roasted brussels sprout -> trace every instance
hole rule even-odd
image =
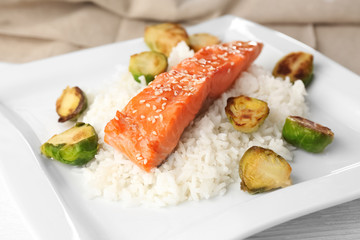
[[[88,162],[93,159],[98,149],[98,137],[93,127],[89,124],[78,122],[75,126],[58,135],[55,135],[52,137],[45,143],[41,147],[41,153],[45,155],[46,157],[55,159],[61,162],[72,165],[82,165]]]
[[[317,153],[322,151],[332,142],[334,137],[334,133],[330,129],[326,127],[304,118],[297,116],[290,116],[286,118],[285,123],[282,130],[282,135],[284,139],[288,142],[293,145],[301,148],[309,152]]]
[[[167,58],[164,54],[156,52],[149,51],[143,52],[136,54],[135,54],[130,57],[129,70],[132,74],[134,78],[137,82],[140,82],[139,76],[144,76],[146,80],[146,83],[149,84],[155,77],[157,75],[161,73],[166,71],[168,65],[167,62]]]
[[[265,120],[267,117],[270,111],[267,103],[261,100],[242,95],[237,97],[230,97],[227,101],[227,105],[225,108],[225,112],[229,120],[236,130],[246,133],[250,133],[256,131]]]
[[[299,79],[303,81],[304,85],[307,86],[311,81],[313,77],[313,55],[308,53],[302,52],[292,52],[280,59],[273,70],[273,76],[284,78],[289,77],[291,82],[293,82]]]
[[[241,179],[241,189],[248,192],[252,194],[259,193],[271,190],[288,186],[292,184],[290,176],[292,170],[291,167],[285,159],[271,150],[256,146],[253,146],[246,151],[242,157],[240,161],[239,168],[239,175]]]
[[[85,93],[78,87],[66,87],[63,91],[60,97],[57,99],[56,104],[56,111],[59,116],[58,122],[64,122],[69,120],[76,121],[79,116],[84,112],[87,107],[87,99]]]
[[[184,41],[189,45],[189,38],[187,33],[185,29],[181,25],[172,23],[161,23],[163,24],[158,24],[150,26],[147,26],[145,30],[144,37],[145,42],[151,50],[165,54],[168,57],[173,47],[175,47],[179,42]]]
[[[206,33],[197,33],[189,36],[190,47],[196,52],[202,48],[204,47],[213,45],[221,43],[220,42],[220,41],[216,36]]]

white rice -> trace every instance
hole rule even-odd
[[[191,57],[194,55],[194,51],[183,41],[181,41],[173,48],[169,56],[168,61],[168,70],[170,70],[173,66],[177,65],[180,61],[186,58]]]
[[[93,125],[98,132],[101,146],[94,160],[88,163],[84,171],[87,182],[90,186],[92,196],[121,201],[126,205],[136,205],[161,206],[174,205],[189,200],[199,200],[225,194],[230,184],[239,183],[238,168],[239,161],[243,153],[250,147],[254,145],[270,148],[288,160],[292,160],[291,146],[284,142],[281,136],[281,130],[287,115],[298,115],[305,116],[307,112],[305,100],[306,91],[302,81],[296,81],[294,85],[288,80],[276,79],[268,72],[256,65],[252,65],[248,70],[242,74],[231,89],[226,92],[209,107],[207,111],[196,118],[184,132],[177,147],[164,164],[148,173],[140,169],[118,151],[104,143],[104,128],[107,122],[114,117],[117,110],[121,110],[133,96],[137,94],[144,86],[135,82],[129,73],[119,74],[118,79],[97,94],[83,120]],[[245,134],[235,130],[226,117],[224,110],[228,97],[246,95],[260,99],[268,103],[270,110],[270,114],[258,131],[250,134]]]

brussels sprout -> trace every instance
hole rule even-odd
[[[184,41],[189,45],[189,38],[187,33],[185,29],[181,25],[172,23],[164,23],[156,25],[147,26],[145,30],[144,37],[145,42],[151,50],[165,54],[168,57],[173,47],[175,47],[179,42]]]
[[[291,185],[292,183],[290,176],[292,170],[291,167],[285,159],[271,150],[256,146],[253,146],[246,151],[242,157],[240,161],[239,168],[239,175],[241,179],[241,189],[248,192],[252,194],[259,193],[267,191],[274,189],[281,188]]]
[[[156,52],[148,51],[144,52],[143,52],[136,54],[135,54],[130,57],[129,70],[132,74],[134,78],[137,82],[141,82],[139,78],[140,76],[144,76],[146,80],[146,83],[149,84],[155,77],[157,75],[161,73],[166,71],[167,67],[167,58],[164,54]]]
[[[280,59],[273,70],[273,76],[284,78],[289,77],[291,82],[293,82],[299,79],[303,81],[306,87],[311,81],[313,77],[313,55],[308,53],[302,52],[293,52]]]
[[[285,123],[282,130],[282,135],[284,139],[288,142],[293,145],[301,148],[307,151],[316,153],[321,152],[332,142],[334,137],[334,133],[328,128],[304,118],[297,116],[290,116],[286,118]]]
[[[57,99],[56,104],[56,111],[59,116],[58,122],[64,122],[69,120],[76,121],[79,116],[84,112],[87,107],[87,99],[85,93],[78,87],[66,87],[63,91],[61,96]]]
[[[58,135],[55,135],[52,137],[45,143],[41,147],[41,153],[45,155],[46,157],[55,159],[61,162],[72,165],[82,165],[88,162],[93,159],[98,149],[98,137],[93,127],[89,124],[78,122],[75,126]]]
[[[227,105],[225,108],[225,112],[229,120],[236,130],[246,133],[250,133],[256,131],[260,126],[264,122],[268,115],[270,110],[269,109],[267,103],[261,100],[242,95],[237,97],[230,97],[227,101]]]
[[[216,36],[206,33],[199,33],[191,35],[190,35],[189,39],[190,45],[191,48],[196,52],[202,48],[204,47],[213,45],[221,43],[220,42],[220,41]]]

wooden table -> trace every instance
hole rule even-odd
[[[353,201],[307,215],[290,221],[274,227],[257,234],[248,239],[265,239],[269,240],[292,239],[320,239],[333,240],[360,239],[360,199],[358,199]]]

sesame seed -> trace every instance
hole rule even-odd
[[[154,117],[152,120],[153,125],[156,121],[156,119]]]
[[[199,62],[201,64],[206,64],[206,60],[204,59],[199,59],[198,63]]]
[[[148,103],[146,103],[146,107],[150,107],[150,104]]]
[[[232,67],[235,63],[233,62],[232,62],[230,63]]]
[[[116,116],[115,115],[115,120],[119,120],[120,119]]]
[[[157,108],[156,113],[160,113],[162,110],[163,109],[158,109]]]
[[[154,131],[151,133],[156,136],[158,134]]]
[[[137,156],[135,157],[138,157],[142,155],[139,153],[135,155]]]
[[[148,160],[147,162],[147,159],[144,159],[143,163],[146,164],[147,164]]]
[[[138,110],[133,110],[132,113],[136,113],[137,111]]]
[[[143,119],[146,117],[143,115],[141,115],[140,118]]]
[[[140,156],[136,158],[138,159],[136,160],[142,160],[144,158]]]
[[[167,98],[163,97],[162,96],[162,100],[167,101]]]
[[[231,69],[228,69],[227,73],[230,73],[231,71]]]
[[[152,108],[154,110],[154,112],[157,108],[154,104]]]
[[[140,100],[139,103],[144,103],[146,101],[144,100]]]
[[[163,115],[161,114],[159,114],[160,121],[162,122],[163,120]]]

